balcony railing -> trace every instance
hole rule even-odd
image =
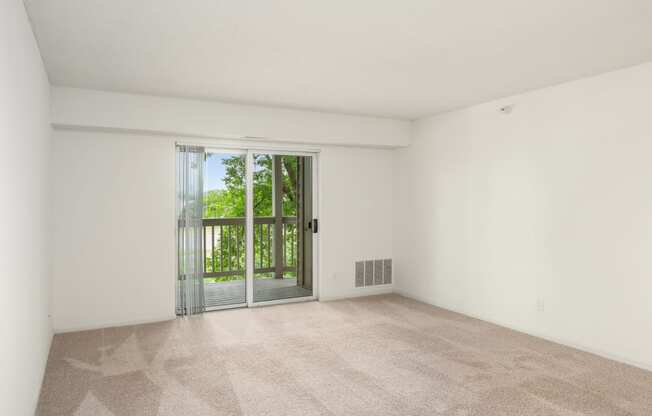
[[[212,218],[203,220],[204,258],[204,277],[227,278],[244,278],[246,264],[245,259],[245,218]],[[282,246],[281,256],[275,256],[274,250],[275,242],[276,217],[254,217],[254,274],[277,272],[274,258],[282,258],[282,273],[297,273],[297,217],[282,217]]]

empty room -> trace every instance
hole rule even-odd
[[[402,1],[230,0],[2,0],[0,7],[0,230],[0,416],[345,415],[456,416],[652,416],[652,3],[648,0],[406,0]]]

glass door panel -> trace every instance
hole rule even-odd
[[[246,155],[228,152],[218,153],[207,151],[205,156],[204,173],[204,213],[203,217],[204,297],[207,310],[246,305],[246,246],[245,242],[246,190]]]
[[[285,155],[254,153],[253,158],[253,248],[254,258],[253,281],[253,302],[262,302],[293,298],[312,296],[312,161],[310,156]]]

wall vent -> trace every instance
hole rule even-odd
[[[378,285],[383,284],[383,260],[374,260],[374,285]]]
[[[384,278],[384,284],[392,284],[392,260],[390,259],[385,259],[383,263],[384,267],[384,274],[383,272]]]
[[[364,282],[365,286],[372,286],[374,282],[373,275],[373,264],[374,264],[373,260],[368,260],[364,262],[365,264]]]
[[[378,259],[374,260],[355,261],[355,287],[365,287],[392,284],[392,259]]]
[[[364,262],[362,261],[357,261],[355,264],[355,287],[364,287]]]

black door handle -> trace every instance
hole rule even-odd
[[[319,226],[318,219],[314,219],[308,223],[308,228],[312,229],[312,231],[314,234],[318,233]]]

